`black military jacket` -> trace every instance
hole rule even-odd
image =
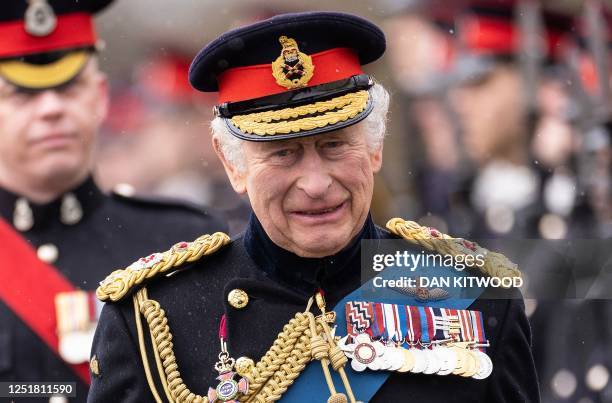
[[[35,249],[44,244],[50,243],[56,246],[59,252],[57,260],[53,264],[76,288],[84,290],[95,290],[100,280],[112,270],[123,267],[140,257],[145,256],[153,249],[166,248],[169,244],[192,239],[203,232],[223,230],[227,227],[221,220],[211,217],[199,209],[178,203],[162,202],[128,198],[117,195],[107,196],[100,191],[91,178],[72,191],[83,209],[83,218],[74,225],[63,224],[60,220],[60,210],[61,198],[45,205],[30,204],[34,221],[33,228],[21,234]],[[38,336],[0,300],[0,381],[68,381],[77,382],[77,397],[69,400],[75,402],[85,402],[88,388],[58,356],[54,354]],[[9,223],[12,223],[17,196],[0,188],[0,216]],[[36,302],[36,296],[32,296],[32,302]]]
[[[218,384],[213,366],[219,354],[218,328],[220,319],[225,313],[227,321],[229,354],[235,358],[246,355],[256,361],[264,355],[286,323],[298,312],[304,310],[308,299],[319,287],[324,290],[328,306],[333,306],[360,285],[360,240],[395,238],[390,233],[374,225],[369,218],[359,236],[346,248],[335,256],[319,259],[301,258],[278,247],[268,238],[257,219],[252,217],[246,232],[217,253],[182,268],[170,277],[157,279],[147,285],[148,297],[157,301],[166,313],[179,369],[186,386],[194,393],[206,395],[208,388]],[[494,373],[483,381],[447,376],[393,373],[371,401],[378,402],[539,402],[538,386],[530,347],[531,335],[521,299],[491,300],[480,298],[468,308],[482,311],[485,322],[485,332],[492,345],[488,352],[494,363]],[[93,403],[113,401],[141,403],[154,401],[145,377],[136,331],[132,298],[126,296],[121,302],[106,304],[95,337],[92,353],[99,358],[100,376],[93,376],[88,402]],[[249,295],[248,305],[240,310],[228,304],[228,293],[235,289],[241,289]],[[158,391],[163,397],[163,390],[158,386]],[[151,372],[156,373],[154,361]]]

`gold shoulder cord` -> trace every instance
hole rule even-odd
[[[161,254],[161,259],[150,267],[140,268],[129,268],[114,271],[105,278],[100,284],[96,291],[96,297],[102,301],[117,301],[122,299],[132,288],[182,265],[186,263],[197,261],[204,256],[213,254],[229,243],[230,239],[228,235],[222,232],[218,232],[211,235],[206,234],[189,243],[185,243],[184,247],[176,245],[171,249]]]
[[[386,228],[394,234],[410,242],[444,255],[456,256],[476,253],[485,256],[485,260],[484,265],[476,267],[484,274],[493,277],[522,277],[521,273],[517,266],[502,254],[489,251],[472,242],[467,241],[461,238],[454,238],[433,229],[419,225],[415,222],[406,220],[399,218],[393,218],[387,222]]]
[[[344,403],[348,401],[345,395],[336,391],[329,369],[329,365],[339,373],[351,403],[356,403],[344,369],[347,359],[344,354],[337,346],[328,324],[336,320],[333,312],[325,312],[325,304],[322,296],[317,294],[317,303],[323,314],[316,318],[310,311],[312,297],[305,312],[299,312],[283,328],[270,348],[258,363],[238,372],[249,380],[249,391],[238,399],[242,402],[255,402],[259,403],[272,402],[279,400],[312,359],[320,360],[326,381],[331,395],[327,403]],[[164,310],[160,308],[159,303],[148,298],[146,288],[142,288],[133,298],[140,350],[148,383],[156,402],[162,402],[153,380],[148,361],[140,315],[144,316],[149,327],[152,345],[159,377],[167,399],[172,403],[209,403],[208,397],[195,394],[189,390],[182,380],[173,349],[172,337]]]

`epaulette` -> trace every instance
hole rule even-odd
[[[479,255],[484,257],[484,265],[474,265],[473,268],[477,269],[483,274],[492,277],[521,277],[521,273],[516,264],[510,261],[507,257],[502,254],[490,251],[473,242],[460,238],[455,238],[445,234],[435,229],[422,226],[415,222],[406,220],[399,218],[393,218],[387,222],[386,227],[391,233],[408,241],[435,252],[445,255],[457,256],[460,255]]]
[[[119,301],[126,295],[132,292],[134,288],[154,278],[177,268],[184,264],[196,261],[207,255],[211,255],[230,243],[230,237],[222,232],[217,232],[211,235],[207,234],[201,236],[192,242],[181,242],[172,246],[168,251],[157,253],[141,258],[124,269],[113,271],[102,281],[96,291],[97,298],[102,301]]]

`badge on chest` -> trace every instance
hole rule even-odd
[[[339,340],[339,346],[350,360],[352,369],[358,372],[367,370],[405,372],[442,375],[455,375],[477,379],[485,379],[492,373],[493,365],[491,360],[484,350],[489,344],[485,336],[481,312],[477,311],[402,305],[372,302],[350,301],[345,306],[348,334]]]
[[[95,330],[101,311],[103,304],[97,300],[93,292],[79,290],[60,293],[55,296],[56,320],[57,325],[56,328],[59,340],[58,350],[62,358],[69,364],[80,364],[89,361],[89,356]]]

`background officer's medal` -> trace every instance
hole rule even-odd
[[[314,68],[311,57],[299,51],[299,49],[296,41],[283,35],[278,39],[282,46],[281,54],[272,64],[272,73],[278,84],[288,89],[294,89],[306,86],[313,76]]]
[[[38,37],[46,36],[53,32],[57,25],[57,19],[51,6],[47,2],[47,0],[28,0],[29,4],[25,14],[25,28],[26,32],[34,36],[40,36]]]
[[[89,361],[89,356],[97,323],[102,307],[102,303],[98,303],[93,292],[77,291],[60,293],[56,295],[55,300],[57,331],[59,342],[58,351],[61,357],[69,364],[79,364]]]

